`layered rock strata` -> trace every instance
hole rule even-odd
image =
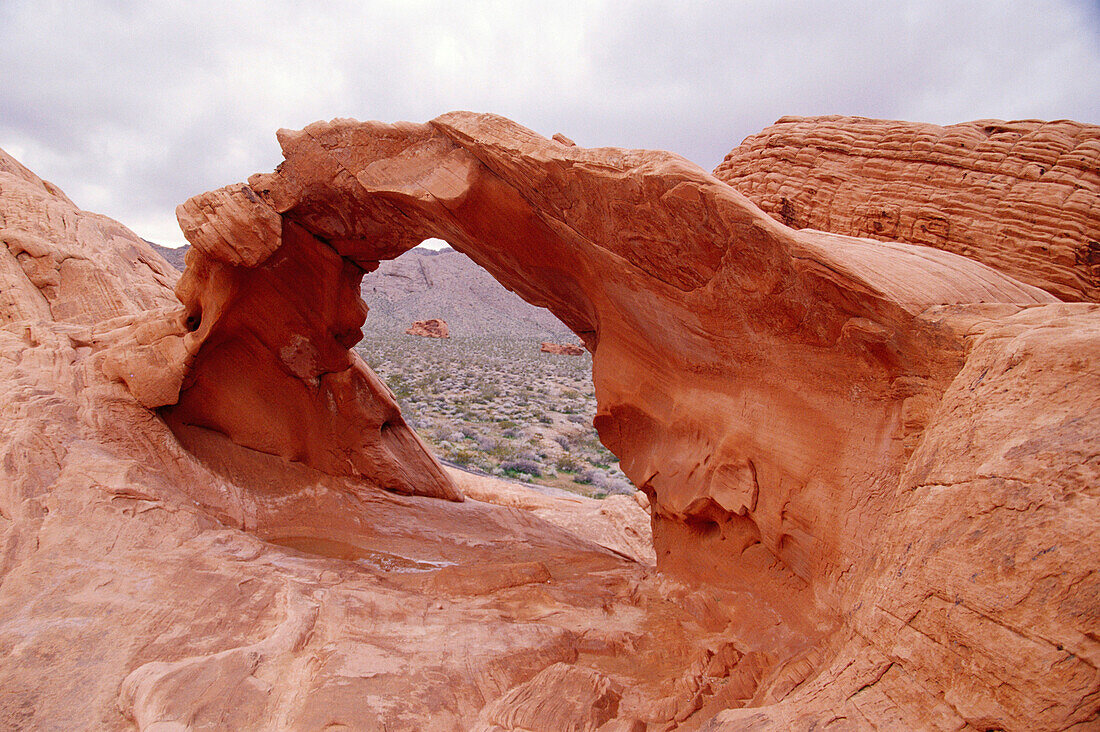
[[[794,228],[808,228],[885,241],[903,241],[939,248],[975,259],[1071,301],[1100,300],[1100,127],[1065,120],[1052,122],[983,120],[946,126],[848,117],[785,117],[732,150],[714,173],[778,220]]]

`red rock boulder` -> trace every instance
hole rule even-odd
[[[409,335],[433,338],[449,338],[449,329],[445,320],[438,319],[417,320],[404,332]]]

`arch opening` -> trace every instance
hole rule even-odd
[[[597,408],[591,376],[591,355],[577,344],[577,337],[546,309],[535,307],[507,289],[466,256],[439,239],[439,247],[429,250],[421,244],[365,275],[361,290],[369,311],[357,351],[395,395],[405,419],[446,465],[473,472],[596,497],[634,493],[634,488],[618,468],[618,460],[601,444],[592,423]]]

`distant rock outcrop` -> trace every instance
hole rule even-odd
[[[983,120],[945,126],[849,117],[786,117],[735,147],[714,173],[785,225],[889,241],[901,241],[930,246],[970,257],[1070,301],[1100,301],[1100,127],[1066,120],[1052,122]]]
[[[585,351],[581,345],[575,344],[565,344],[550,342],[542,342],[540,345],[540,352],[562,355],[579,356],[584,355]]]
[[[428,319],[415,321],[409,328],[405,330],[405,334],[423,337],[438,338],[449,338],[450,334],[447,322],[441,319]]]

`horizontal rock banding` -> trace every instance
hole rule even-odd
[[[946,126],[846,117],[786,117],[734,148],[714,173],[778,220],[795,228],[809,228],[884,241],[903,241],[935,247],[976,259],[1067,300],[1100,300],[1100,127],[1069,121],[1052,122],[983,120]]]

